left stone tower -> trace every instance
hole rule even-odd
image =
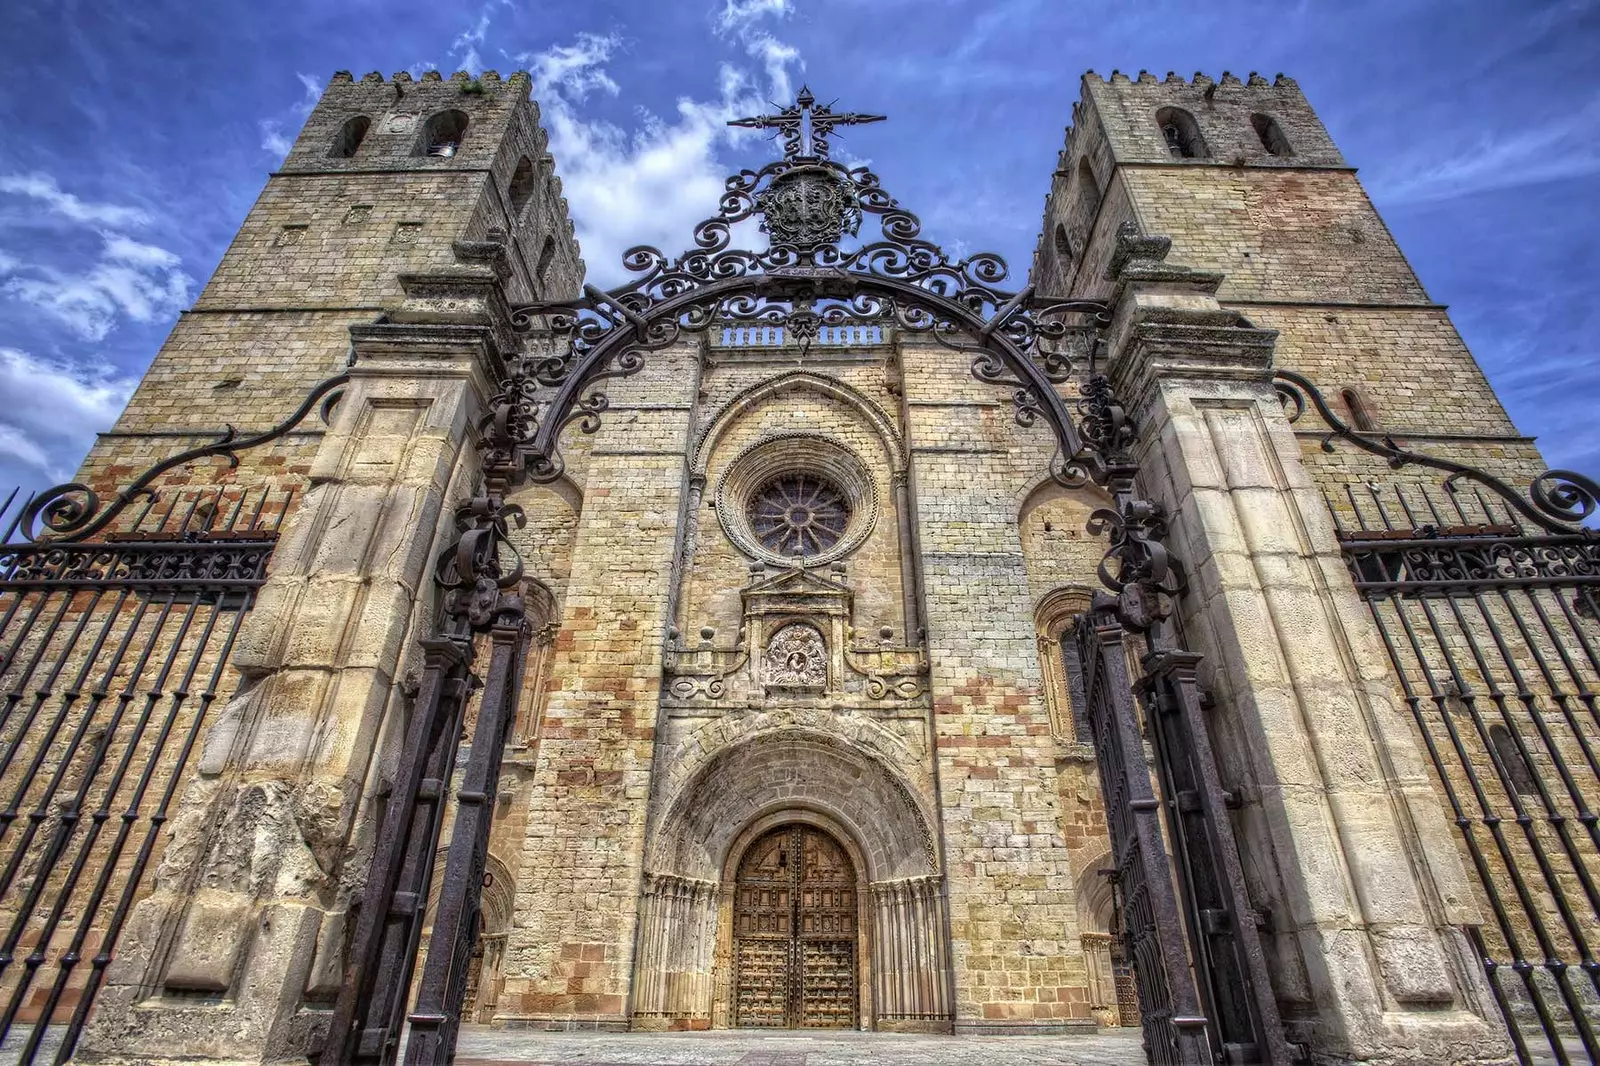
[[[230,425],[244,438],[290,420],[319,382],[344,375],[332,398],[266,444],[238,451],[236,466],[213,459],[178,464],[154,484],[164,496],[224,499],[223,492],[268,489],[285,512],[265,583],[240,628],[208,723],[192,753],[175,744],[165,772],[174,797],[160,845],[123,929],[77,1057],[86,1062],[302,1061],[317,1048],[342,976],[343,959],[407,713],[406,680],[420,637],[431,631],[433,562],[454,506],[473,486],[476,456],[468,438],[516,345],[507,307],[575,293],[584,271],[527,74],[334,76],[278,172],[274,172],[194,307],[182,316],[112,431],[101,436],[77,478],[106,499],[161,459],[214,440]]]
[[[111,432],[101,436],[79,476],[97,490],[113,489],[160,457],[215,437],[224,424],[246,429],[273,425],[297,407],[310,386],[342,369],[349,355],[351,326],[391,314],[403,302],[405,276],[456,269],[462,252],[492,241],[505,245],[505,296],[518,303],[574,290],[584,271],[527,73],[420,77],[369,74],[359,80],[341,71],[334,76],[279,169],[271,177],[195,304],[183,314]],[[291,434],[281,467],[285,474],[307,461],[314,444]]]

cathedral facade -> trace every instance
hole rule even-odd
[[[1061,1035],[1142,1024],[1153,1061],[1492,1062],[1593,1043],[1598,922],[1595,540],[1583,528],[1592,482],[1546,474],[1292,79],[1086,76],[1048,192],[1039,247],[1013,297],[983,256],[951,265],[873,177],[829,163],[825,137],[845,116],[802,99],[775,117],[785,161],[731,181],[723,209],[762,219],[778,257],[737,259],[712,221],[683,259],[630,253],[635,288],[590,288],[528,76],[354,78],[336,75],[211,278],[67,493],[30,509],[0,585],[6,652],[6,962],[7,1027],[59,1023],[83,1062],[385,1060],[402,1017],[446,1043],[456,1020],[510,1027],[627,1029],[810,1028]],[[95,565],[92,586],[41,561],[55,537],[150,567]],[[866,220],[886,233],[887,258],[836,258]],[[993,359],[995,337],[1027,354],[1035,371]]]

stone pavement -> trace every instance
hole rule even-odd
[[[1137,1029],[1107,1030],[1092,1036],[1049,1037],[1027,1036],[933,1036],[862,1032],[781,1032],[723,1031],[677,1034],[619,1033],[571,1033],[465,1026],[458,1042],[456,1066],[868,1066],[1128,1066],[1143,1066],[1145,1061]]]

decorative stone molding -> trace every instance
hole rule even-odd
[[[1077,748],[1081,740],[1076,727],[1068,679],[1064,668],[1063,635],[1090,606],[1091,590],[1083,587],[1061,587],[1046,593],[1035,608],[1035,621],[1038,633],[1038,646],[1046,703],[1050,716],[1052,733],[1059,743]]]
[[[729,466],[718,484],[714,504],[721,526],[735,546],[750,558],[781,566],[792,566],[798,561],[808,567],[821,566],[850,554],[868,537],[879,513],[876,482],[856,454],[832,441],[812,434],[792,433],[766,437],[745,449]],[[808,474],[826,479],[846,496],[850,512],[842,536],[829,548],[799,560],[777,554],[760,542],[749,517],[751,501],[764,486],[785,474]]]

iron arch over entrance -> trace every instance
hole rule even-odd
[[[844,847],[823,830],[796,822],[766,832],[745,851],[738,868],[734,902],[734,1025],[747,1028],[852,1028],[856,1024],[859,1001],[859,887],[857,873]]]
[[[448,1062],[459,1022],[499,762],[514,697],[515,667],[526,639],[523,605],[515,592],[523,570],[508,533],[524,516],[504,499],[520,483],[553,481],[563,474],[557,441],[572,422],[593,433],[610,403],[598,383],[642,370],[649,353],[715,326],[753,324],[780,327],[804,347],[830,326],[871,318],[969,355],[976,380],[1010,389],[1016,423],[1028,428],[1044,417],[1059,447],[1051,475],[1073,488],[1093,479],[1115,503],[1092,514],[1088,529],[1110,541],[1099,575],[1113,595],[1100,594],[1081,630],[1087,656],[1103,661],[1089,700],[1118,873],[1132,916],[1123,935],[1139,967],[1146,1046],[1163,1063],[1289,1061],[1196,688],[1197,656],[1183,648],[1171,615],[1183,579],[1164,546],[1165,516],[1135,491],[1134,428],[1104,376],[1078,366],[1110,321],[1106,305],[1001,289],[1010,269],[990,252],[952,260],[865,167],[848,168],[829,159],[827,137],[832,127],[876,118],[836,113],[803,90],[792,107],[738,124],[779,130],[784,158],[728,178],[719,213],[696,227],[693,249],[673,259],[650,247],[631,248],[623,263],[639,276],[610,292],[588,286],[579,300],[520,307],[512,318],[521,330],[541,333],[540,352],[512,356],[475,441],[483,480],[475,495],[457,509],[458,540],[440,557],[436,577],[445,594],[438,636],[431,640],[402,760],[376,848],[323,1063],[388,1063],[409,1020],[408,1063]],[[425,881],[440,827],[441,782],[449,779],[478,643],[490,646],[470,758],[464,769],[438,913],[416,1004],[407,1016],[404,1001],[420,929],[408,900]],[[1147,650],[1142,695],[1162,711],[1151,726],[1164,794],[1185,797],[1181,813],[1164,826],[1150,783],[1121,635],[1124,626],[1141,633]],[[1166,240],[1123,233],[1116,268],[1141,258],[1158,271]],[[771,243],[763,252],[731,248],[734,225],[757,216]],[[867,215],[877,218],[882,239],[849,246]],[[1077,379],[1082,396],[1075,415],[1057,387]],[[1167,833],[1183,860],[1175,874],[1167,852]]]

